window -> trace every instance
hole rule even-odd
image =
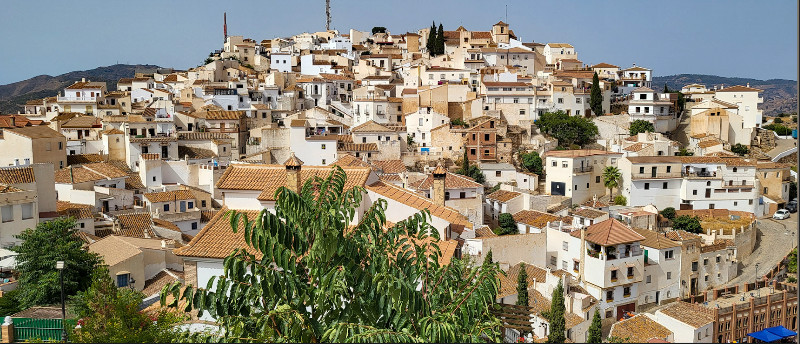
[[[326,165],[326,159],[322,159],[321,161],[322,165]]]
[[[121,274],[117,275],[117,287],[124,287],[128,286],[131,278],[130,279],[130,274]]]
[[[715,204],[711,203],[710,205],[709,203],[709,209],[715,209]]]
[[[557,161],[553,160],[555,161],[552,161],[552,167],[557,167]]]
[[[669,173],[671,172],[671,166],[666,166],[666,172]]]
[[[693,195],[697,195],[697,190],[693,190],[692,193]]]
[[[33,203],[28,203],[26,204],[22,204],[21,209],[22,207],[22,219],[29,219],[33,218]]]
[[[63,149],[63,144],[62,142],[58,142],[58,149],[61,150]]]
[[[666,277],[667,280],[670,280],[672,276],[672,272],[667,272]]]
[[[189,209],[193,209],[194,207],[194,202],[190,201],[187,204],[187,208]]]
[[[611,281],[616,281],[617,279],[617,270],[611,270],[611,272],[610,277]]]
[[[567,241],[563,241],[562,244],[562,249],[565,251],[569,250],[568,249],[568,243]]]
[[[613,301],[614,297],[613,299],[613,291],[606,291],[606,300],[611,301]]]
[[[321,144],[321,149],[324,150],[326,149],[326,144]]]
[[[624,287],[623,290],[623,296],[625,297],[629,297],[631,294],[630,287]]]
[[[668,189],[668,182],[663,182],[662,184],[662,188],[664,189]]]
[[[595,181],[596,179],[596,183],[600,183],[600,176],[596,176]]]
[[[484,134],[484,139],[485,141],[489,141],[490,139],[490,134]]]
[[[192,222],[191,227],[192,230],[196,230],[198,227],[198,226],[197,222]]]
[[[664,254],[666,260],[674,259],[674,251],[672,250],[666,250]]]
[[[587,183],[586,186],[587,190],[590,186],[590,183]]]
[[[558,98],[557,101],[559,104],[563,104],[563,98]]]
[[[563,260],[562,263],[562,269],[566,271],[568,268],[568,262],[565,260]]]
[[[692,271],[695,272],[698,270],[698,262],[696,261],[694,262],[692,262]]]
[[[501,171],[496,171],[495,174],[496,177],[501,177]]]
[[[568,162],[566,161],[562,161],[562,166],[563,168],[567,168],[568,166]]]
[[[720,263],[721,259],[721,258],[718,254],[716,257],[716,263]]]
[[[644,167],[640,167],[639,170],[640,175],[642,173],[644,173],[644,169],[646,169]]]
[[[579,261],[573,261],[574,265],[573,263],[573,270],[577,272],[578,271],[580,270],[580,265]]]
[[[2,222],[9,222],[13,221],[13,210],[12,205],[6,205],[8,206],[4,206],[0,207],[0,213],[2,213]]]
[[[169,211],[169,204],[164,204],[163,206],[163,210],[165,211]]]
[[[463,199],[466,198],[466,192],[460,192],[459,197],[459,198]]]
[[[555,266],[557,263],[557,257],[553,256],[552,256],[550,260],[550,264],[553,266]]]
[[[651,275],[647,275],[646,278],[646,283],[649,283],[647,284],[651,283]]]
[[[706,282],[709,280],[709,276],[707,275],[706,276],[705,274],[704,279]],[[698,338],[700,335],[701,334],[698,334]]]
[[[628,278],[632,278],[634,275],[634,268],[632,267],[628,267],[627,270],[627,276]]]
[[[154,183],[156,180],[156,176],[152,176],[154,177],[152,178]]]
[[[737,167],[733,167],[733,172],[737,172]]]
[[[649,185],[650,187],[649,183],[644,183],[644,190],[649,190]]]

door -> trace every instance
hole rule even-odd
[[[103,212],[107,212],[109,209],[109,202],[107,201],[103,201],[102,204]]]
[[[155,136],[155,129],[151,128],[149,129],[148,130],[149,136]]]
[[[192,131],[193,129],[193,123],[188,123],[188,131]]]
[[[711,189],[706,189],[705,192],[705,198],[710,198],[711,194]]]
[[[181,201],[180,204],[180,212],[186,212],[186,205],[185,201]]]
[[[692,296],[696,295],[697,291],[697,285],[698,281],[697,278],[691,278],[690,286],[690,293]]]
[[[657,167],[651,167],[651,177],[654,178],[656,177]]]
[[[656,291],[655,296],[655,303],[657,304],[659,303],[660,291]]]
[[[617,312],[616,317],[618,319],[622,318],[623,314],[626,312],[635,312],[635,303],[629,303],[627,304],[618,306],[617,308]]]
[[[164,159],[168,157],[168,146],[161,146],[161,155],[162,159]]]
[[[551,195],[564,196],[565,194],[565,183],[561,182],[551,182]]]

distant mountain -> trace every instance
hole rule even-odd
[[[758,88],[764,90],[763,94],[764,102],[760,107],[764,112],[765,115],[775,115],[786,112],[786,113],[797,112],[797,81],[792,80],[780,79],[761,80],[755,79],[728,77],[723,77],[711,75],[691,74],[680,74],[678,75],[654,77],[652,83],[653,88],[659,91],[663,90],[664,83],[671,89],[676,89],[680,90],[683,86],[694,83],[703,84],[710,88],[723,86],[726,87],[737,85],[746,85],[749,83],[751,87]]]
[[[27,101],[57,95],[60,90],[69,85],[84,78],[93,81],[106,82],[108,91],[116,90],[116,83],[120,78],[133,77],[137,71],[152,71],[160,67],[153,65],[135,65],[118,64],[110,66],[81,71],[75,71],[55,76],[41,75],[22,81],[0,86],[0,113],[16,113],[24,109],[24,105]]]

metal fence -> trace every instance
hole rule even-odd
[[[47,341],[61,341],[64,328],[61,319],[45,319],[23,318],[13,318],[14,330],[14,338],[15,342],[21,342],[36,339]],[[76,320],[66,319],[67,329],[75,328],[76,324]]]

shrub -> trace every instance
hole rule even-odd
[[[614,199],[614,204],[616,205],[620,205],[624,206],[627,205],[627,199],[625,196],[621,195],[617,195]]]
[[[671,220],[675,218],[676,214],[676,212],[674,208],[672,207],[667,207],[660,212],[660,214],[666,218]]]

